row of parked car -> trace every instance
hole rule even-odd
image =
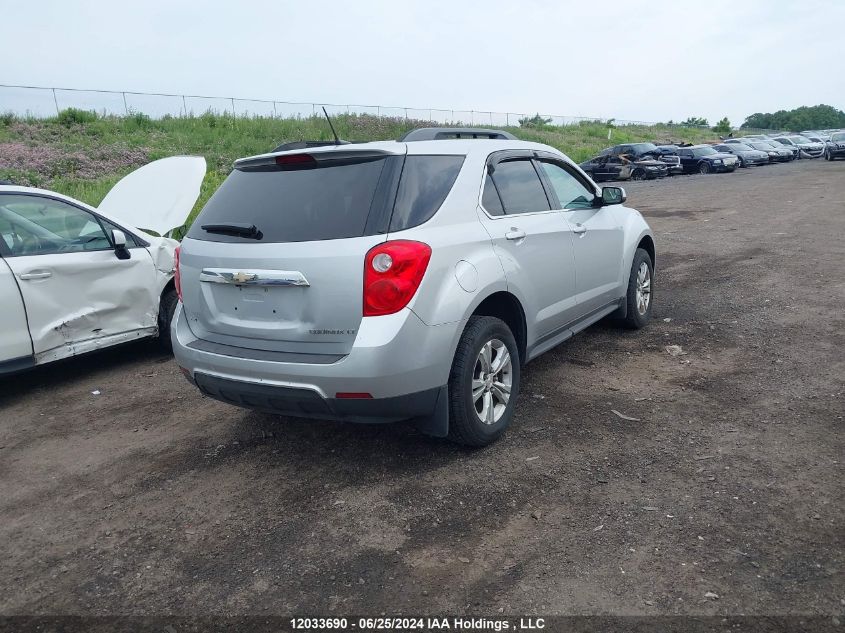
[[[606,148],[597,156],[579,165],[596,181],[619,180],[641,180],[659,178],[676,174],[733,172],[737,168],[756,166],[799,159],[810,159],[823,157],[828,161],[845,156],[845,130],[826,130],[822,131],[806,131],[800,134],[761,135],[750,135],[739,138],[727,138],[705,144],[628,143]]]

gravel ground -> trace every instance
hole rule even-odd
[[[182,378],[174,362],[143,343],[49,366],[0,384],[0,614],[353,614],[408,613],[683,614],[841,614],[845,608],[843,504],[843,415],[845,411],[845,162],[801,161],[723,175],[682,177],[628,184],[629,200],[652,222],[658,248],[654,322],[644,330],[629,333],[603,321],[527,366],[514,425],[498,444],[475,452],[422,436],[408,425],[360,426],[287,419],[240,410],[202,397]]]

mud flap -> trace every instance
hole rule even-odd
[[[414,419],[415,426],[423,433],[430,436],[443,438],[448,436],[449,428],[449,415],[448,386],[442,386],[438,391],[437,397],[433,413],[429,416],[419,417]]]
[[[615,315],[616,316],[621,319],[626,319],[628,310],[627,297],[627,293],[626,296],[621,299],[619,307]]]

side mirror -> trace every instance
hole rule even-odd
[[[602,204],[606,205],[623,204],[627,199],[626,193],[624,189],[620,187],[607,186],[602,188],[601,196]]]
[[[128,259],[132,256],[126,246],[126,237],[123,231],[115,229],[112,232],[112,240],[117,258],[123,260]]]

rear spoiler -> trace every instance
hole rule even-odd
[[[238,170],[259,171],[272,171],[294,169],[312,169],[329,164],[367,162],[396,154],[388,151],[372,149],[339,149],[335,151],[325,151],[293,153],[270,154],[254,157],[238,159],[234,164],[234,168]],[[328,144],[335,146],[333,142]]]

